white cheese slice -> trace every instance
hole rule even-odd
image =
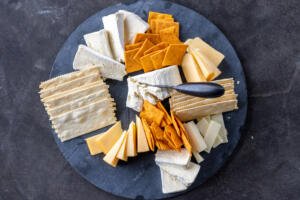
[[[212,120],[209,123],[207,130],[205,134],[204,140],[207,146],[206,150],[205,150],[208,154],[211,150],[211,149],[213,146],[218,135],[221,128],[221,125],[218,123]]]
[[[193,151],[200,152],[206,149],[207,147],[207,146],[197,127],[197,125],[192,121],[191,121],[187,123],[184,123],[184,126],[187,132],[190,139]]]
[[[124,14],[124,38],[125,44],[132,43],[133,43],[134,38],[137,33],[142,33],[146,32],[149,27],[149,24],[146,22],[140,17],[134,13],[124,10],[120,10],[117,12]]]
[[[184,148],[182,148],[181,151],[169,150],[158,150],[155,155],[155,161],[158,163],[166,163],[179,165],[186,166],[190,160],[191,158],[191,156],[189,152]]]
[[[103,159],[104,161],[114,167],[116,167],[116,166],[118,162],[118,160],[117,155],[122,145],[125,138],[126,134],[123,133],[121,136],[116,142],[105,156]]]
[[[122,13],[116,13],[106,16],[102,17],[102,21],[103,23],[104,29],[108,31],[109,35],[110,42],[114,56],[115,59],[120,62],[124,62],[124,14]]]
[[[73,63],[73,69],[77,70],[81,70],[90,67],[94,66],[99,67],[101,75],[105,78],[113,79],[121,81],[126,74],[125,67],[124,65],[116,61],[109,57],[102,55],[90,48],[84,45],[79,45],[78,49],[75,55]]]
[[[200,166],[199,165],[192,162],[189,162],[187,166],[183,166],[171,164],[163,163],[157,163],[160,168],[161,169],[169,174],[174,177],[181,182],[186,186],[190,186],[194,181],[198,174],[200,170]]]
[[[114,59],[111,49],[109,39],[108,33],[106,30],[102,29],[102,30],[90,33],[84,35],[84,39],[87,45],[87,46],[96,51],[100,54],[111,58]]]
[[[137,137],[137,151],[138,153],[142,152],[146,152],[149,151],[149,147],[146,136],[142,123],[140,118],[136,115],[136,121]]]
[[[172,86],[177,85],[182,83],[181,77],[177,66],[171,66],[164,68],[150,72],[135,76],[131,77],[127,79],[128,85],[128,94],[127,99],[126,106],[131,108],[139,112],[141,111],[141,107],[144,99],[145,99],[154,104],[156,104],[157,99],[162,100],[170,96],[170,92],[166,89],[149,86],[146,84],[157,85],[168,85]]]
[[[196,159],[197,163],[202,163],[200,162],[204,161],[204,159],[199,153],[194,151],[193,154],[194,158]]]
[[[220,125],[221,123],[221,129],[219,134],[223,140],[224,143],[227,143],[228,142],[228,138],[227,137],[228,133],[224,123],[223,116],[223,114],[221,113],[219,114],[213,115],[212,114],[211,119],[219,123]]]
[[[171,193],[183,191],[187,189],[187,186],[186,186],[181,182],[178,180],[173,176],[172,176],[166,172],[164,170],[160,169],[161,177],[162,187],[162,191],[164,194],[169,193]]]

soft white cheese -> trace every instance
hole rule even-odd
[[[157,164],[160,168],[162,170],[174,177],[181,182],[186,186],[190,186],[195,180],[200,170],[200,166],[199,165],[192,162],[189,162],[187,166],[182,166],[173,164],[163,163],[157,163]]]
[[[122,13],[120,13],[116,12],[118,13],[111,14],[102,18],[103,25],[105,30],[107,30],[109,34],[110,43],[113,51],[114,57],[116,60],[120,62],[124,62],[124,14]]]
[[[121,81],[126,74],[125,67],[124,65],[116,61],[109,57],[102,55],[90,48],[84,45],[79,45],[78,49],[75,55],[75,57],[73,61],[73,69],[77,70],[81,70],[86,68],[89,67],[95,66],[100,68],[101,75],[105,78],[113,79]]]
[[[108,32],[106,30],[102,29],[102,30],[94,32],[87,34],[84,35],[84,39],[87,45],[87,46],[96,51],[100,54],[108,57],[113,58],[113,54],[112,53],[108,36]]]
[[[170,96],[170,92],[168,89],[149,86],[146,84],[157,85],[168,85],[172,86],[177,85],[182,83],[179,71],[177,66],[171,66],[165,68],[146,73],[128,78],[127,80],[128,84],[128,94],[127,99],[126,106],[131,108],[139,112],[141,111],[143,100],[146,100],[155,105],[158,100],[164,100]]]
[[[124,38],[125,44],[132,43],[136,34],[138,33],[142,33],[146,32],[149,27],[148,23],[146,22],[140,17],[134,13],[124,10],[120,10],[117,12],[124,14]]]
[[[191,158],[191,156],[189,152],[184,148],[182,148],[181,151],[169,150],[158,150],[156,154],[155,155],[155,162],[160,163],[166,163],[179,165],[184,166],[186,166],[189,162]]]
[[[183,191],[187,189],[187,188],[183,183],[176,179],[176,177],[172,176],[166,172],[164,170],[160,169],[161,176],[162,188],[162,192],[165,193],[171,193]]]

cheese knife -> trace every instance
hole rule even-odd
[[[188,82],[190,83],[185,83],[174,86],[164,85],[154,85],[145,83],[141,83],[150,86],[162,88],[173,89],[181,93],[182,93],[193,96],[199,97],[210,98],[214,98],[219,97],[223,95],[225,91],[223,87],[223,86],[220,85],[216,83],[208,82]]]

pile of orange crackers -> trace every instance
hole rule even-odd
[[[125,47],[125,63],[126,71],[129,73],[141,70],[147,72],[162,68],[167,66],[174,65],[180,65],[183,57],[187,48],[187,46],[180,41],[179,36],[179,23],[174,21],[173,15],[155,12],[149,12],[148,21],[150,26],[149,30],[145,33],[137,33],[132,44],[127,44]]]
[[[183,146],[190,152],[192,152],[192,148],[189,137],[181,121],[180,121],[172,112],[170,116],[160,101],[156,104],[158,105],[154,105],[145,100],[144,102],[142,111],[140,112],[140,116],[150,149],[154,152],[155,146],[160,150],[168,150],[172,149],[175,150],[179,150]]]

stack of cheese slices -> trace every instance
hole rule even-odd
[[[237,109],[237,95],[234,91],[234,83],[233,79],[220,79],[221,80],[212,81],[223,86],[225,90],[225,94],[220,97],[214,98],[206,98],[196,97],[184,94],[178,92],[174,92],[169,100],[171,110],[178,116],[181,121],[189,121],[197,118],[214,114],[217,114]]]
[[[66,141],[109,125],[116,122],[115,111],[115,104],[108,91],[108,86],[103,81],[100,76],[99,68],[89,68],[78,72],[74,72],[51,79],[40,84],[40,96],[52,123],[52,125],[61,141]]]
[[[115,168],[119,160],[127,161],[128,157],[136,157],[138,152],[139,153],[150,151],[149,146],[147,141],[147,137],[145,132],[140,118],[136,115],[136,122],[131,122],[128,130],[123,131],[121,125],[120,121],[116,123],[107,131],[103,133],[95,135],[86,139],[87,144],[91,155],[96,155],[100,153],[105,153],[103,160]]]

